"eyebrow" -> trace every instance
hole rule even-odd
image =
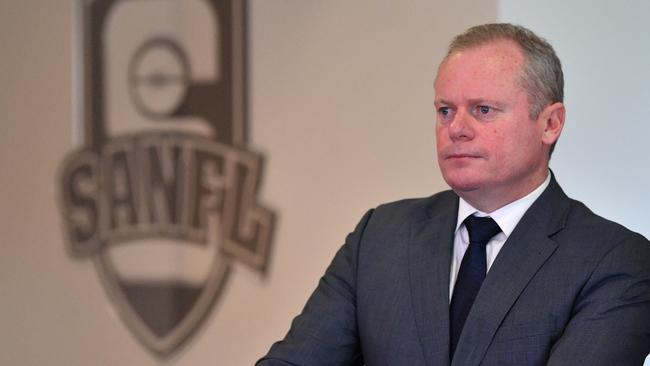
[[[494,106],[498,108],[504,108],[505,104],[501,102],[496,101],[483,98],[471,98],[473,99],[468,99],[467,102],[471,105],[481,105],[485,104]],[[452,102],[442,99],[435,99],[434,101],[434,105],[438,105],[455,106],[456,104]]]
[[[454,105],[454,103],[441,99],[434,99],[434,104],[437,105]]]
[[[477,98],[473,99],[468,100],[470,104],[475,105],[487,104],[492,105],[499,107],[503,107],[503,103],[493,100],[482,98]]]

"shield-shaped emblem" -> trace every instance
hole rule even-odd
[[[143,344],[159,356],[168,356],[187,341],[205,318],[223,289],[233,261],[239,261],[263,273],[266,268],[274,219],[273,212],[255,203],[261,175],[262,156],[246,149],[246,69],[245,2],[234,0],[90,0],[79,2],[79,49],[78,106],[79,148],[68,155],[62,169],[62,211],[69,252],[76,257],[91,257],[106,289],[124,322]]]

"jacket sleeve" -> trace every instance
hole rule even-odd
[[[356,310],[356,281],[359,246],[365,229],[372,214],[371,209],[363,217],[354,231],[347,236],[345,243],[338,251],[301,313],[293,320],[290,330],[283,340],[275,343],[266,356],[259,360],[255,365],[262,366],[289,365],[363,365],[357,326]]]
[[[568,365],[600,365],[639,366],[643,364],[645,358],[650,352],[650,243],[638,234],[631,234],[612,249],[603,257],[582,290],[574,306],[573,315],[560,338],[552,348],[548,364],[553,366]]]

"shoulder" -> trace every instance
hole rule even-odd
[[[622,225],[596,214],[583,203],[567,196],[561,188],[553,176],[550,185],[529,210],[532,221],[538,221],[550,237],[563,247],[573,247],[577,250],[584,250],[586,245],[590,250],[588,252],[597,256],[599,252],[603,254],[620,243],[629,241],[646,246],[650,244],[643,236],[628,229]]]
[[[357,226],[357,230],[368,231],[380,235],[385,234],[398,235],[402,235],[415,223],[420,223],[433,220],[437,222],[442,217],[448,218],[456,216],[458,207],[458,196],[452,191],[443,191],[428,197],[403,199],[396,201],[381,204],[375,208],[368,211],[361,221],[359,226]]]
[[[595,213],[583,203],[576,200],[570,199],[571,205],[571,209],[567,216],[565,229],[574,232],[580,232],[590,237],[614,239],[613,238],[637,240],[648,243],[647,239],[640,234],[633,231],[618,223],[605,218]]]
[[[406,220],[404,221],[417,221],[429,219],[440,213],[456,212],[458,207],[458,196],[450,190],[440,192],[428,197],[416,198],[411,198],[385,203],[378,206],[374,209],[373,215],[373,219],[396,221]]]
[[[554,238],[565,246],[574,246],[576,250],[591,252],[594,259],[606,257],[614,252],[626,253],[630,259],[635,261],[643,259],[646,263],[650,264],[650,242],[642,235],[629,229],[622,225],[596,214],[580,201],[569,199],[570,207],[567,213],[564,228]]]

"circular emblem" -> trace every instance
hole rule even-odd
[[[145,43],[138,49],[131,60],[129,67],[129,77],[130,93],[134,103],[140,112],[149,117],[157,119],[168,117],[174,114],[185,98],[190,80],[190,68],[188,60],[180,46],[170,39],[156,38]]]

